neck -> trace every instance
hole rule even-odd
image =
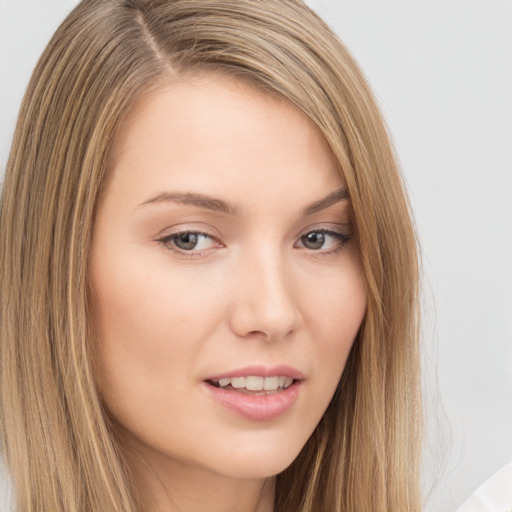
[[[219,474],[204,468],[193,466],[171,460],[164,464],[160,461],[151,460],[145,457],[130,457],[130,469],[138,490],[139,497],[145,510],[153,512],[209,512],[274,512],[275,478],[247,479],[236,478]]]

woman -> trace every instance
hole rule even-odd
[[[365,79],[345,49],[324,23],[299,1],[85,0],[71,13],[56,33],[37,66],[23,102],[6,175],[1,209],[1,395],[3,451],[14,483],[18,510],[117,510],[394,511],[419,510],[418,472],[420,411],[417,336],[417,255],[409,210],[386,131]]]

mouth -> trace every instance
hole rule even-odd
[[[209,395],[224,408],[238,416],[251,421],[266,421],[275,420],[292,409],[299,398],[305,376],[299,371],[287,366],[268,368],[258,366],[238,370],[220,375],[210,377],[203,382]]]
[[[211,386],[228,391],[232,391],[250,395],[263,396],[278,393],[292,386],[298,380],[287,376],[278,376],[266,377],[249,375],[251,376],[228,377],[217,379],[212,379],[205,381]]]

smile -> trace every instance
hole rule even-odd
[[[269,394],[281,391],[293,385],[294,379],[286,376],[274,376],[270,377],[256,376],[239,376],[241,377],[224,378],[209,381],[210,384],[216,387],[228,390],[236,391],[244,393],[251,393],[258,392],[262,394]]]
[[[211,376],[203,382],[208,393],[222,408],[237,416],[249,421],[265,421],[276,420],[290,410],[298,400],[305,377],[300,371],[285,365],[270,368],[262,366],[255,366],[243,368],[216,376]]]

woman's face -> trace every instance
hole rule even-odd
[[[175,83],[142,99],[123,126],[114,149],[109,174],[98,208],[92,247],[92,299],[96,378],[105,404],[132,446],[158,470],[179,471],[193,468],[235,478],[264,478],[282,471],[293,461],[317,425],[333,396],[365,312],[366,300],[358,252],[353,241],[348,202],[340,174],[324,140],[310,122],[290,104],[231,79],[208,75]]]

